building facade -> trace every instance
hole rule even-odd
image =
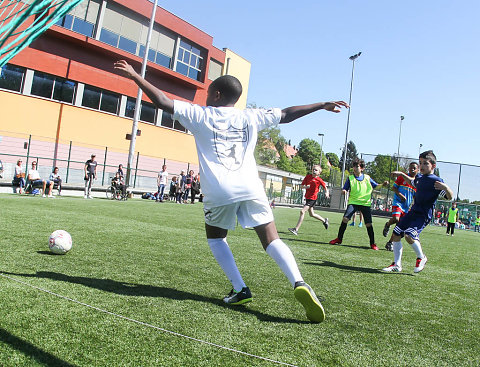
[[[224,74],[235,75],[242,83],[245,92],[236,107],[245,108],[251,64],[233,51],[214,47],[212,36],[158,6],[149,51],[145,47],[153,3],[148,0],[85,0],[2,68],[0,80],[0,103],[3,113],[0,131],[0,153],[4,153],[7,145],[9,154],[1,157],[4,163],[16,160],[16,156],[25,156],[27,147],[24,142],[29,138],[28,153],[41,161],[54,160],[47,165],[66,166],[68,151],[69,161],[85,161],[93,151],[97,153],[97,159],[109,172],[119,163],[126,164],[129,145],[126,135],[132,132],[132,122],[138,88],[132,81],[114,73],[113,64],[116,60],[125,59],[139,72],[144,54],[148,52],[146,79],[166,92],[169,97],[204,105],[208,87],[212,80]],[[154,176],[163,162],[170,162],[171,171],[190,168],[197,171],[198,163],[193,136],[167,113],[155,108],[145,94],[142,99],[139,127],[141,133],[136,140],[137,162],[146,175]],[[72,144],[80,156],[72,159]]]

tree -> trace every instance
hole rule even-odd
[[[390,180],[390,175],[391,171],[396,170],[396,159],[395,159],[388,155],[377,155],[373,161],[366,164],[365,171],[370,176],[376,181],[380,183],[386,180]]]
[[[352,167],[352,163],[354,159],[358,158],[358,153],[355,145],[352,140],[347,143],[347,150],[346,159],[345,170],[350,170]],[[343,167],[343,158],[345,153],[345,149],[346,148],[342,149],[342,155],[340,159],[339,166],[340,168]]]
[[[259,131],[258,136],[257,142],[254,153],[257,164],[269,166],[275,166],[275,162],[277,161],[277,145],[281,147],[281,151],[283,151],[283,146],[285,139],[280,133],[280,128],[272,127]]]
[[[291,163],[286,154],[283,150],[279,153],[280,156],[276,164],[278,169],[285,170],[283,171],[291,172]]]
[[[325,155],[328,160],[333,167],[339,167],[339,162],[340,162],[339,158],[336,153],[328,152],[330,153],[326,153]]]
[[[291,164],[291,168],[290,172],[305,176],[307,172],[307,169],[306,164],[302,159],[302,158],[297,155],[293,157],[290,163]]]
[[[298,154],[306,164],[308,169],[311,169],[314,164],[318,164],[320,160],[321,154],[321,147],[319,143],[314,140],[306,138],[301,141],[298,147]]]

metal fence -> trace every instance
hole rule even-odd
[[[107,187],[118,168],[119,164],[123,164],[125,170],[127,165],[128,151],[112,147],[91,145],[72,141],[64,141],[56,142],[51,138],[0,131],[0,160],[3,165],[3,173],[0,182],[11,182],[13,178],[17,161],[21,158],[24,164],[24,168],[27,173],[32,161],[37,161],[38,172],[42,178],[48,178],[54,167],[58,167],[64,183],[71,184],[84,184],[84,172],[85,162],[95,153],[98,164],[97,169],[97,184]],[[165,163],[170,177],[177,175],[182,171],[190,171],[198,172],[198,164],[181,162],[160,157],[144,156],[140,152],[136,152],[131,174],[131,188],[147,191],[156,191],[157,186],[156,181],[158,173]]]

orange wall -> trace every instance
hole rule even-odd
[[[59,132],[59,142],[71,141],[75,144],[88,144],[128,151],[130,142],[124,138],[127,133],[131,133],[133,120],[69,105],[55,102],[8,92],[0,91],[0,106],[2,110],[2,117],[0,125],[0,130],[17,133],[25,133],[55,139],[57,135],[57,126],[60,125]],[[193,135],[140,122],[138,128],[143,132],[136,140],[135,151],[143,155],[199,164]],[[60,110],[62,114],[59,118]]]

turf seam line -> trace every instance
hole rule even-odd
[[[259,359],[281,365],[293,367],[297,367],[299,366],[287,363],[260,356],[228,347],[203,340],[172,331],[153,325],[140,321],[94,306],[88,304],[71,298],[28,283],[0,273],[0,276],[43,292],[66,300],[95,310],[115,317],[160,331],[169,334],[207,345],[239,354]]]

